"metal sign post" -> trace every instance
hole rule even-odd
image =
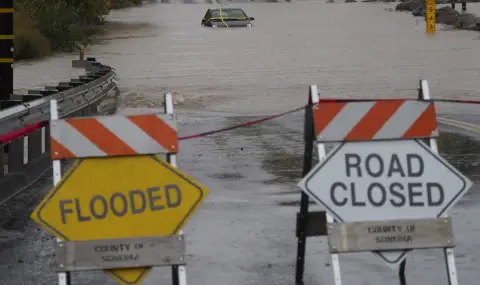
[[[430,34],[434,34],[436,31],[436,0],[425,0],[425,12],[426,28],[426,32]]]
[[[14,34],[13,25],[13,15],[14,11],[13,6],[13,0],[2,0],[0,3],[0,110],[2,107],[1,101],[8,101],[13,93],[13,68],[12,66],[14,54],[13,47]]]
[[[120,283],[126,285],[140,284],[154,266],[172,266],[175,273],[173,277],[174,284],[186,285],[185,256],[185,240],[181,229],[204,200],[209,190],[176,168],[175,155],[178,151],[178,139],[171,94],[165,94],[166,113],[125,116],[103,116],[60,119],[53,115],[51,125],[51,155],[54,162],[55,186],[31,215],[34,220],[59,238],[56,247],[57,269],[60,274],[60,285],[70,285],[67,272],[74,271],[103,270]],[[59,170],[59,159],[77,158],[68,172],[62,177]],[[56,101],[52,99],[52,114],[56,114]],[[157,154],[167,155],[168,162]]]
[[[313,116],[314,127],[320,161],[299,183],[300,188],[334,217],[337,222],[327,215],[329,245],[334,273],[335,285],[341,285],[340,268],[338,261],[338,253],[359,252],[370,251],[381,257],[389,266],[396,267],[404,260],[408,251],[413,249],[434,248],[444,248],[447,262],[448,273],[451,285],[458,285],[453,257],[454,240],[451,220],[446,218],[446,213],[468,190],[473,184],[468,179],[439,155],[433,143],[430,148],[420,140],[426,138],[432,141],[438,134],[436,116],[433,102],[418,100],[377,100],[357,102],[332,102],[319,104],[317,93],[312,90]],[[341,142],[326,157],[323,142]],[[422,81],[423,95],[428,94],[428,86],[426,81]]]

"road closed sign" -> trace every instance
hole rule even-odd
[[[390,141],[347,142],[339,145],[320,163],[306,176],[300,181],[299,186],[313,199],[321,205],[340,222],[346,223],[350,222],[432,218],[439,217],[450,209],[465,193],[473,185],[470,181],[440,156],[433,152],[423,142],[416,140],[398,140]],[[395,265],[404,259],[406,252],[401,251],[379,253],[387,263]],[[378,242],[387,242],[391,239],[382,239]],[[392,231],[392,240],[395,239],[395,231]]]

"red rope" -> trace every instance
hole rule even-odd
[[[303,106],[298,108],[288,111],[273,115],[268,116],[257,120],[249,121],[236,125],[220,129],[200,133],[179,137],[179,140],[185,140],[197,138],[207,136],[214,134],[232,130],[238,128],[245,127],[257,124],[274,119],[296,112],[302,110],[308,106]],[[326,98],[324,99],[320,99],[320,103],[345,102],[385,101],[400,100],[406,100],[404,99],[330,99]],[[429,100],[426,101],[441,102],[455,103],[470,104],[480,104],[480,101],[468,100],[439,99]]]
[[[33,124],[32,124],[22,129],[13,131],[9,133],[1,135],[0,138],[0,144],[5,144],[10,142],[14,140],[27,135],[39,129],[45,125],[48,124],[48,121],[44,121]]]
[[[254,125],[277,118],[303,110],[307,106],[303,106],[288,111],[268,116],[255,120],[246,122],[236,125],[220,129],[185,136],[179,137],[179,140],[186,140],[210,135],[249,126]],[[27,135],[39,129],[50,122],[48,121],[42,121],[28,126],[22,129],[13,131],[6,134],[0,135],[0,145],[6,144],[14,140]],[[326,98],[320,100],[320,103],[345,102],[354,102],[377,101],[382,101],[403,100],[405,99],[340,99]],[[435,99],[429,101],[436,102],[454,103],[463,104],[480,104],[480,101],[476,100],[467,100],[445,99]]]
[[[246,122],[236,125],[220,129],[195,134],[181,137],[179,137],[179,140],[184,140],[196,138],[210,135],[235,129],[243,127],[245,127],[257,124],[277,118],[296,112],[304,109],[306,107],[304,106],[295,109],[284,112],[278,114],[267,116],[263,118]]]

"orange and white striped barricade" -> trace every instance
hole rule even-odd
[[[296,272],[296,285],[303,285],[303,277],[306,242],[307,236],[328,236],[329,249],[331,254],[335,285],[342,285],[340,265],[338,253],[361,252],[373,252],[394,268],[400,265],[400,279],[404,281],[405,258],[408,251],[415,249],[432,248],[444,248],[450,285],[458,284],[453,252],[454,240],[451,220],[447,216],[447,212],[465,193],[472,185],[471,181],[452,166],[438,154],[435,138],[439,135],[434,103],[430,99],[427,81],[421,80],[418,100],[383,100],[341,101],[320,103],[317,86],[311,85],[309,103],[305,115],[305,151],[303,177],[298,186],[303,190],[297,221],[298,246]],[[309,197],[320,205],[328,212],[308,212]],[[312,168],[314,140],[316,144],[319,163]],[[325,143],[337,143],[330,152],[326,153]]]
[[[165,94],[165,113],[153,114],[100,116],[59,119],[56,100],[51,101],[51,118],[50,129],[54,187],[35,210],[31,217],[57,237],[56,254],[60,285],[71,285],[70,272],[78,271],[103,270],[122,285],[140,284],[154,266],[172,266],[173,285],[186,285],[185,241],[182,228],[204,199],[208,192],[206,188],[177,168],[176,155],[179,150],[178,135],[171,94]],[[69,169],[62,177],[60,159],[76,159]]]

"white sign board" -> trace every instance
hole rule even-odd
[[[389,141],[348,142],[339,145],[330,152],[327,157],[306,175],[299,183],[299,187],[314,200],[323,206],[339,222],[375,221],[386,220],[432,218],[439,217],[450,209],[465,193],[472,186],[472,182],[422,142],[417,140],[397,140]],[[407,251],[383,251],[378,253],[389,265],[397,265],[405,258]],[[392,238],[402,238],[399,234],[394,231],[391,226]]]

